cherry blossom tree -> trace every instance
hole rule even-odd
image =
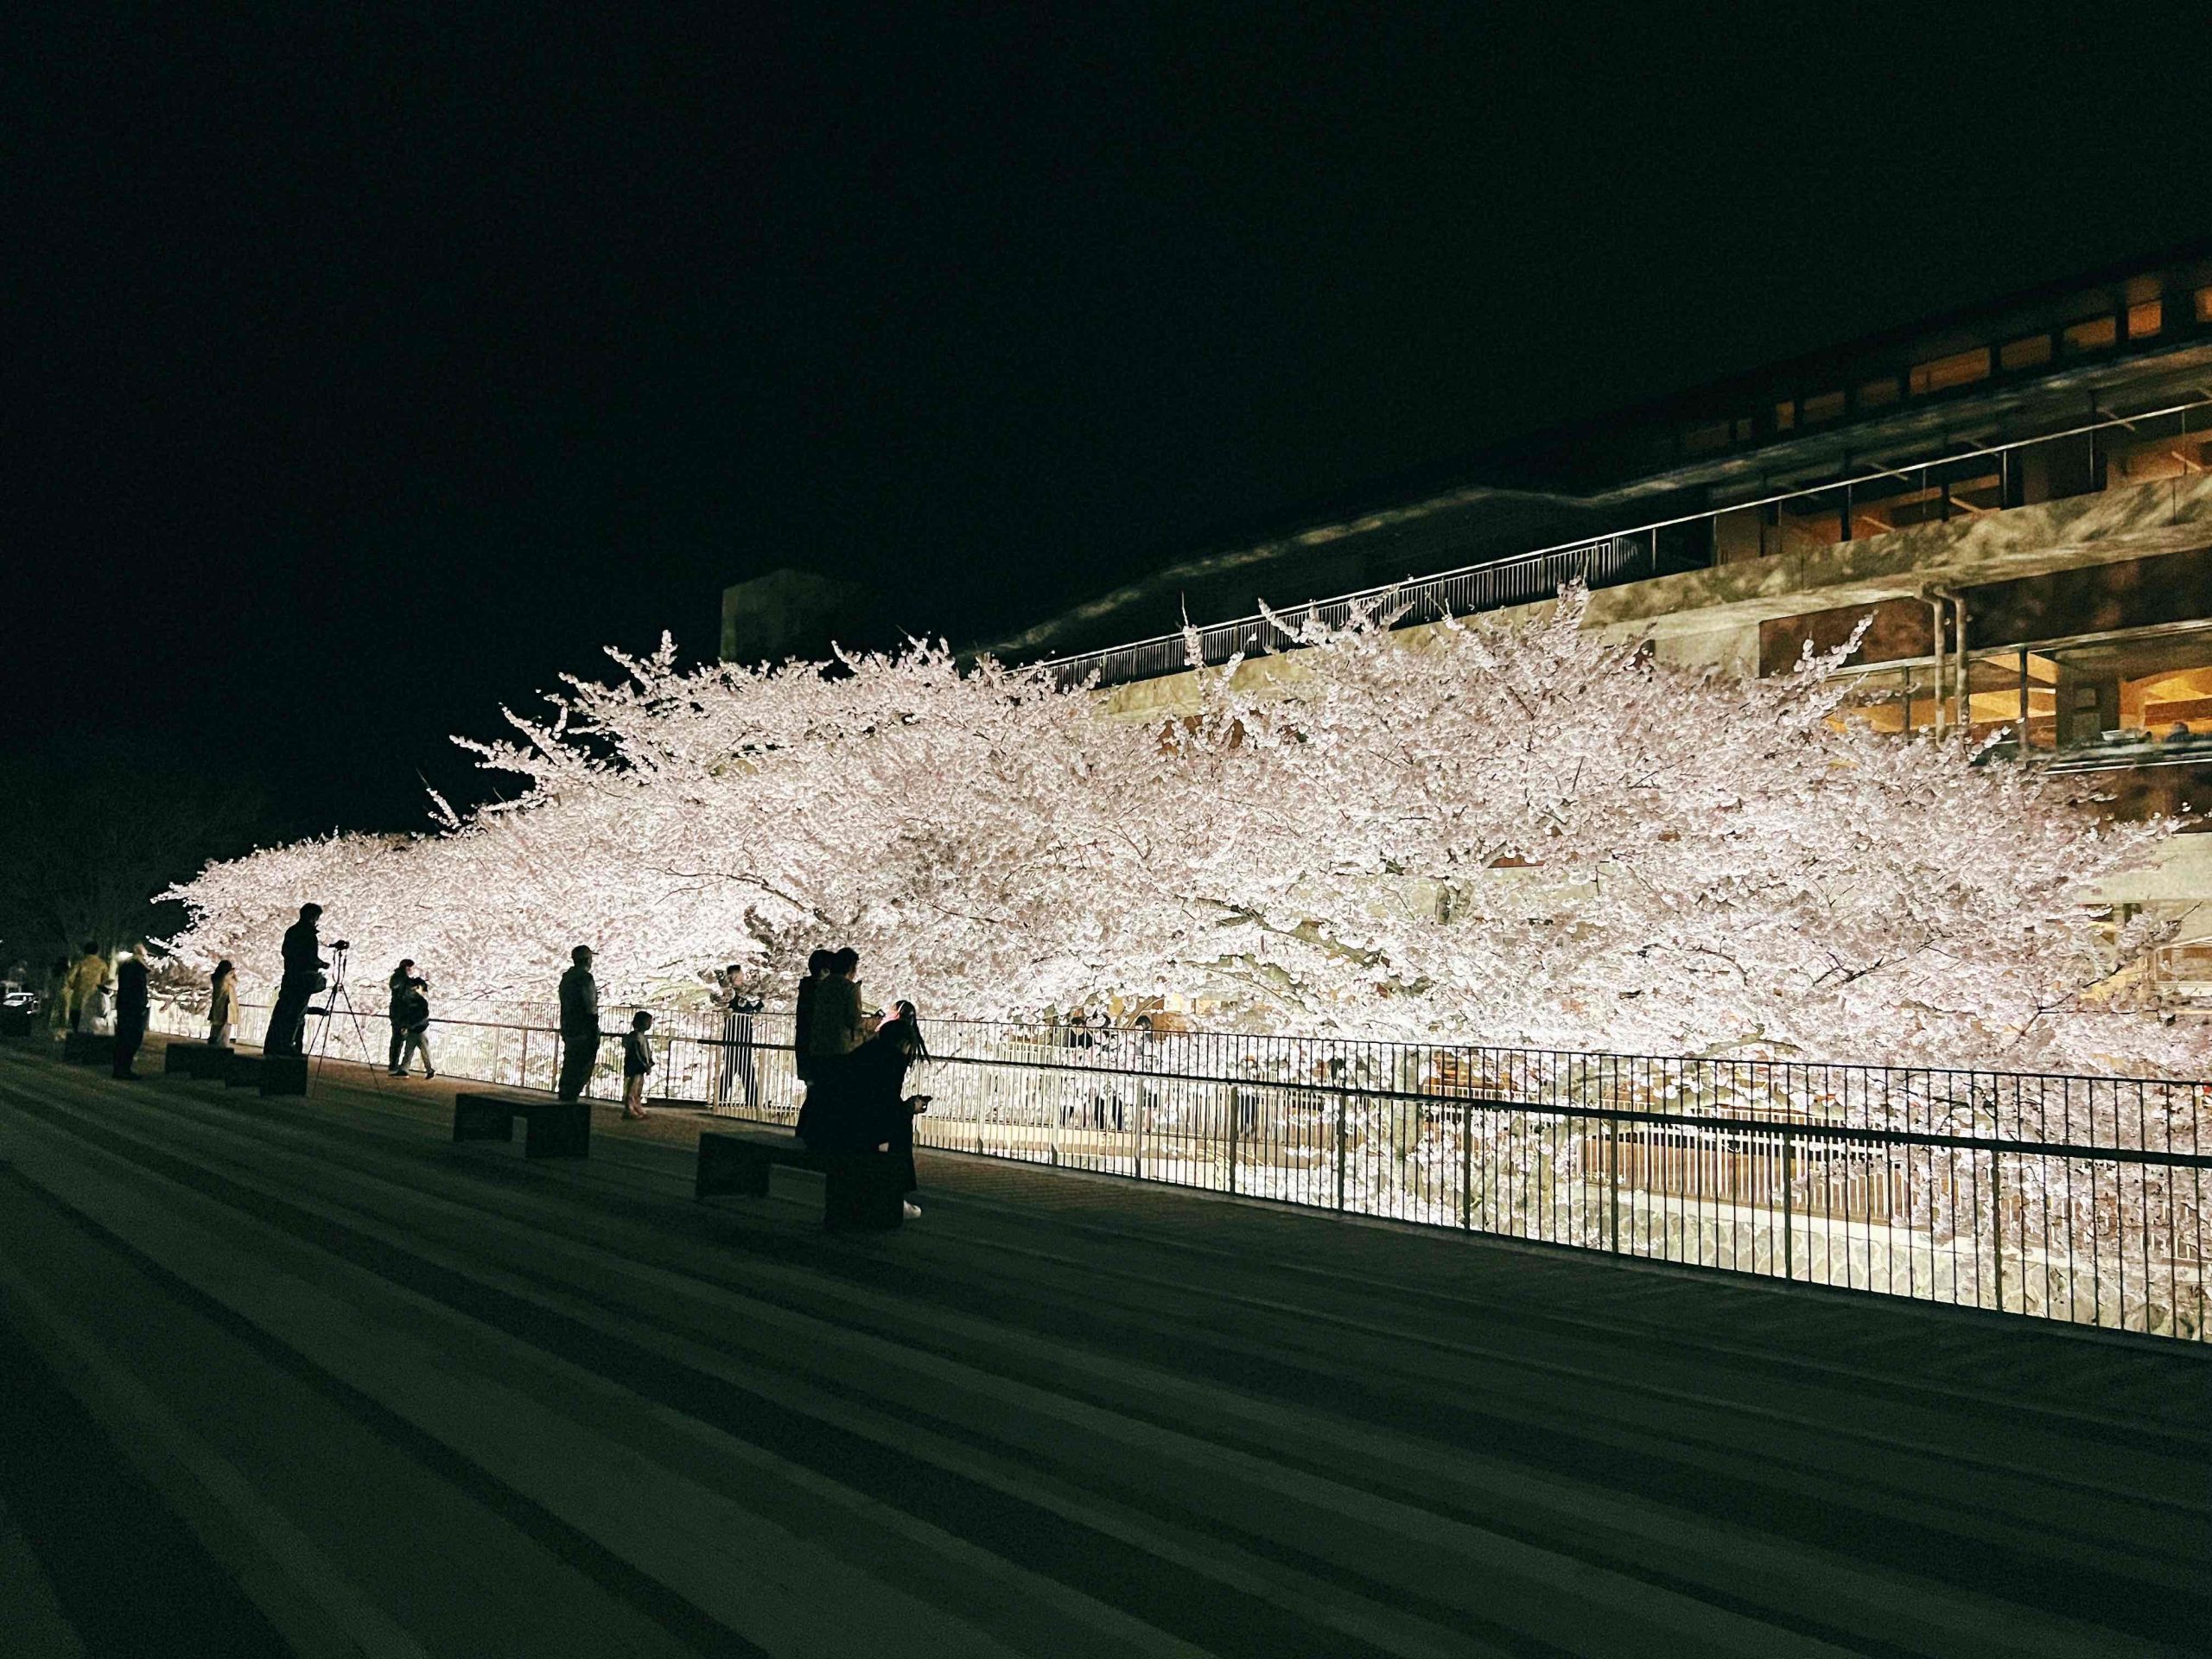
[[[872,991],[978,1018],[1163,992],[1198,998],[1200,1020],[1225,1027],[1581,1049],[2111,1070],[2201,1066],[2195,1030],[2164,1025],[2130,988],[2152,929],[2115,926],[2085,895],[2099,880],[2145,857],[2174,825],[2102,823],[2071,783],[2009,764],[1973,765],[1961,745],[1878,734],[1849,718],[1835,653],[1752,682],[1692,674],[1588,631],[1573,591],[1545,617],[1394,631],[1382,612],[1337,628],[1276,618],[1285,655],[1205,672],[1184,715],[1110,719],[1093,691],[986,661],[965,669],[938,645],[819,664],[680,666],[669,643],[605,684],[573,678],[500,742],[466,745],[519,790],[421,837],[336,836],[213,866],[175,892],[193,917],[174,949],[194,963],[228,954],[264,988],[281,925],[308,897],[377,963],[412,956],[454,999],[542,1007],[573,944],[593,944],[611,997],[681,1002],[724,962],[789,977],[817,944],[853,944]]]

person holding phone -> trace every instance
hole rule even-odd
[[[913,1066],[928,1062],[930,1056],[921,1033],[915,1004],[901,999],[893,1003],[875,1033],[843,1058],[840,1067],[838,1103],[863,1147],[885,1154],[899,1161],[900,1192],[911,1195],[918,1187],[912,1150],[914,1118],[928,1108],[931,1096],[905,1093],[908,1074]],[[903,1213],[910,1220],[922,1213],[910,1196],[903,1200]]]

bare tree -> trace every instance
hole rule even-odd
[[[138,745],[48,742],[26,753],[0,757],[0,950],[35,961],[73,950],[88,938],[105,950],[175,930],[183,920],[181,906],[156,903],[156,894],[213,859],[232,856],[250,846],[264,807],[259,789],[215,778]]]

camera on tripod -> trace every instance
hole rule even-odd
[[[349,940],[340,939],[333,942],[330,948],[334,951],[348,951],[351,947]]]

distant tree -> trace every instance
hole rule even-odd
[[[0,950],[41,963],[93,939],[104,950],[175,931],[184,916],[175,901],[156,902],[166,888],[213,859],[233,856],[251,847],[264,804],[258,789],[213,778],[142,744],[48,741],[23,753],[0,757]]]

